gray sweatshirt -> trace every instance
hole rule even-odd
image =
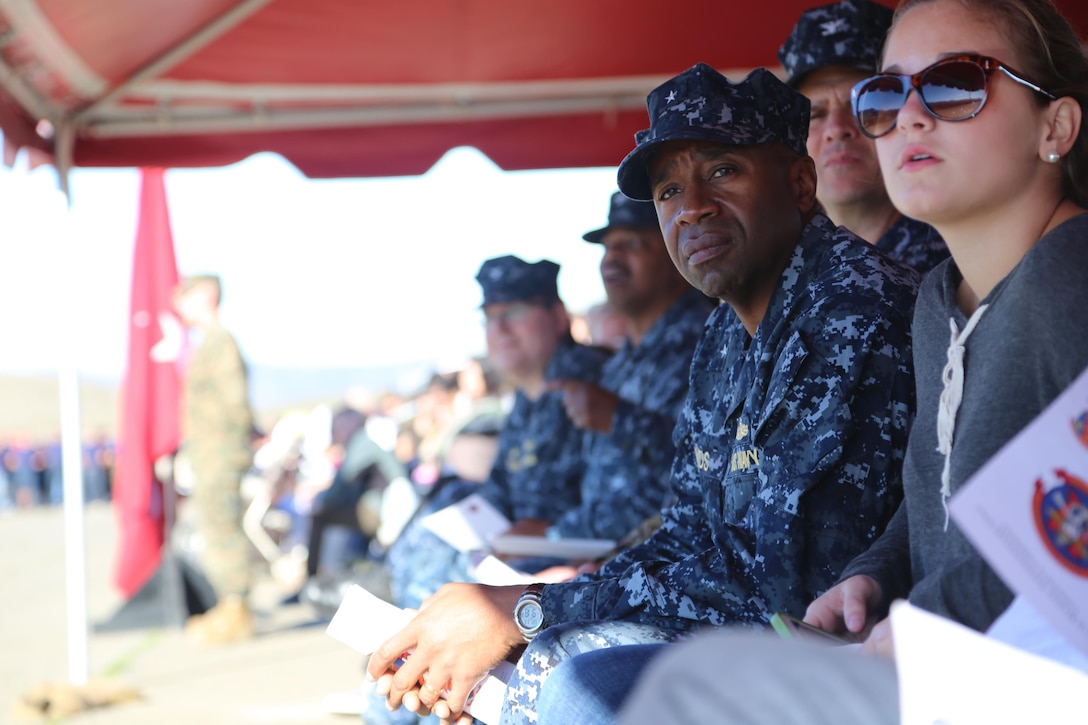
[[[950,462],[951,493],[955,493],[984,463],[1049,404],[1088,364],[1088,214],[1081,214],[1046,234],[980,304],[989,305],[965,343],[963,398],[955,420]],[[952,259],[936,267],[924,281],[916,304],[913,333],[918,412],[910,436],[903,470],[904,502],[881,538],[865,553],[851,561],[842,578],[865,573],[880,582],[887,601],[908,596],[912,603],[981,631],[987,628],[1013,599],[1010,591],[952,522],[947,523],[941,493],[941,474],[945,458],[938,450],[937,418],[950,337],[950,317],[961,332],[968,322],[956,303],[956,290],[962,278]]]

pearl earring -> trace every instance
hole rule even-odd
[[[1045,161],[1052,164],[1057,163],[1061,159],[1061,155],[1054,151],[1050,151],[1046,156]]]

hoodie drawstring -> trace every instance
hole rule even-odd
[[[947,531],[949,520],[948,500],[951,494],[950,483],[950,459],[957,413],[962,401],[964,380],[964,359],[966,352],[965,343],[989,305],[980,305],[968,320],[962,333],[958,330],[954,318],[949,318],[951,333],[947,356],[948,360],[942,374],[944,386],[940,396],[937,425],[938,451],[945,457],[941,479],[941,494],[945,515],[944,529]]]

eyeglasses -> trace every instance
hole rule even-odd
[[[484,326],[494,326],[502,324],[515,324],[525,320],[539,305],[521,302],[489,305],[484,311]]]
[[[1000,70],[1011,79],[1052,100],[1056,97],[994,58],[976,55],[961,55],[943,59],[912,75],[906,74],[882,73],[863,80],[853,87],[851,97],[853,112],[862,133],[873,139],[886,135],[895,127],[898,114],[905,104],[911,90],[915,90],[927,112],[937,119],[956,122],[970,119],[977,115],[986,103],[991,77],[996,70]]]

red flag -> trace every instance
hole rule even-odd
[[[113,498],[120,529],[120,545],[114,581],[127,598],[133,596],[154,573],[160,562],[164,528],[161,485],[153,475],[154,460],[175,450],[179,441],[178,378],[176,362],[182,330],[172,310],[171,299],[178,277],[164,186],[164,169],[141,170],[141,196],[133,263],[127,367],[122,389],[122,417],[120,427]]]

